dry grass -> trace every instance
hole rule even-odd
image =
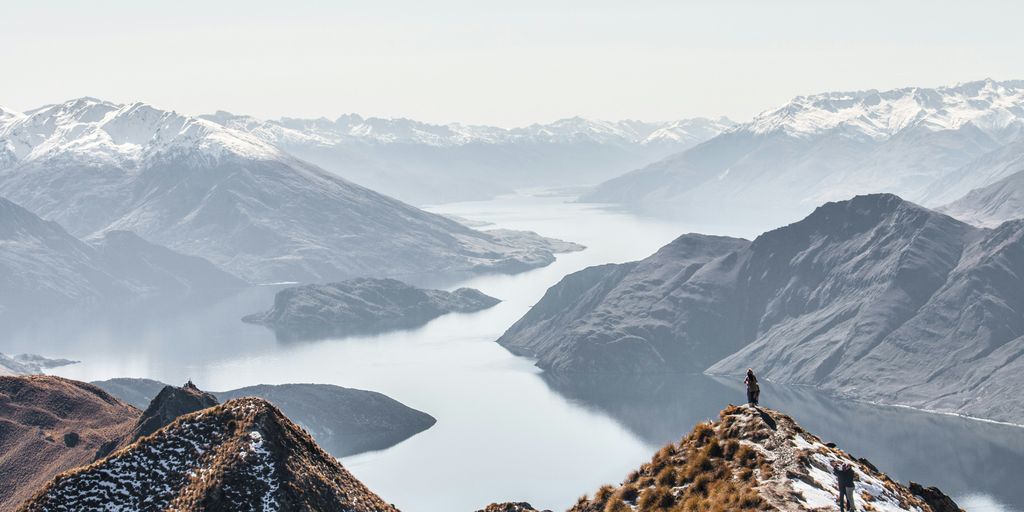
[[[761,498],[756,487],[755,472],[771,472],[770,465],[745,438],[767,436],[760,425],[741,425],[733,414],[737,409],[723,411],[721,421],[700,423],[678,443],[669,444],[659,450],[650,461],[628,475],[623,484],[617,487],[602,486],[592,499],[581,500],[569,512],[616,512],[632,510],[638,512],[734,512],[767,510],[771,509]]]

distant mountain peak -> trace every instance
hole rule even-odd
[[[216,159],[234,153],[250,158],[271,159],[280,158],[284,155],[274,147],[246,133],[228,129],[221,124],[164,110],[142,102],[119,104],[90,97],[83,97],[57,104],[44,106],[27,112],[21,116],[0,117],[0,140],[4,141],[15,162],[21,163],[53,159],[74,160],[96,165],[136,165],[148,159],[157,158],[164,154],[196,151],[206,158]],[[231,116],[225,112],[218,115]]]
[[[734,130],[762,134],[780,131],[795,136],[809,136],[836,129],[848,129],[876,140],[886,139],[909,127],[920,127],[931,130],[955,130],[970,122],[986,132],[997,132],[1011,125],[1024,123],[1024,81],[999,82],[989,79],[935,88],[909,87],[885,91],[873,90],[827,92],[810,95],[798,96],[779,108],[761,113],[751,121],[737,126]]]

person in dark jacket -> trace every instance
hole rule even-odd
[[[751,368],[748,368],[744,382],[746,385],[748,403],[757,407],[759,400],[760,388],[756,377]]]
[[[855,511],[854,504],[854,484],[855,474],[849,463],[836,463],[833,467],[833,472],[836,477],[839,490],[839,497],[838,502],[840,512],[848,511],[851,512]]]

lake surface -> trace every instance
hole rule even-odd
[[[430,210],[494,224],[490,227],[525,229],[587,245],[587,251],[562,255],[548,267],[513,276],[489,275],[445,284],[450,288],[469,285],[504,301],[483,313],[446,315],[418,329],[379,336],[280,344],[267,329],[242,323],[239,317],[269,307],[277,287],[258,287],[211,304],[182,304],[146,312],[38,322],[30,328],[6,329],[0,352],[31,352],[83,361],[54,372],[81,381],[121,377],[146,377],[180,385],[189,378],[205,389],[222,390],[263,383],[314,382],[379,391],[437,418],[436,426],[387,450],[344,458],[343,463],[372,489],[407,512],[471,512],[493,501],[528,501],[539,508],[563,510],[581,494],[594,492],[601,484],[617,482],[667,442],[679,439],[699,421],[715,418],[724,405],[743,401],[742,384],[700,376],[665,376],[648,379],[562,379],[541,373],[530,360],[511,355],[493,341],[564,275],[588,266],[643,258],[685,231],[751,236],[743,231],[661,223],[587,205],[574,204],[555,194],[522,194],[489,201],[441,205]],[[763,403],[794,416],[804,427],[860,457],[864,457],[901,482],[912,480],[940,487],[971,511],[1024,511],[1024,487],[1018,483],[1024,468],[1024,429],[899,408],[840,402],[810,391],[770,385],[764,386]]]

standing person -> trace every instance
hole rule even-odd
[[[837,462],[833,467],[833,472],[836,477],[839,491],[839,497],[838,502],[840,512],[848,511],[851,512],[855,511],[854,504],[854,482],[855,474],[849,463],[844,462],[840,464]]]
[[[744,382],[746,384],[748,403],[757,407],[759,400],[760,388],[756,377],[751,368],[748,368]]]

